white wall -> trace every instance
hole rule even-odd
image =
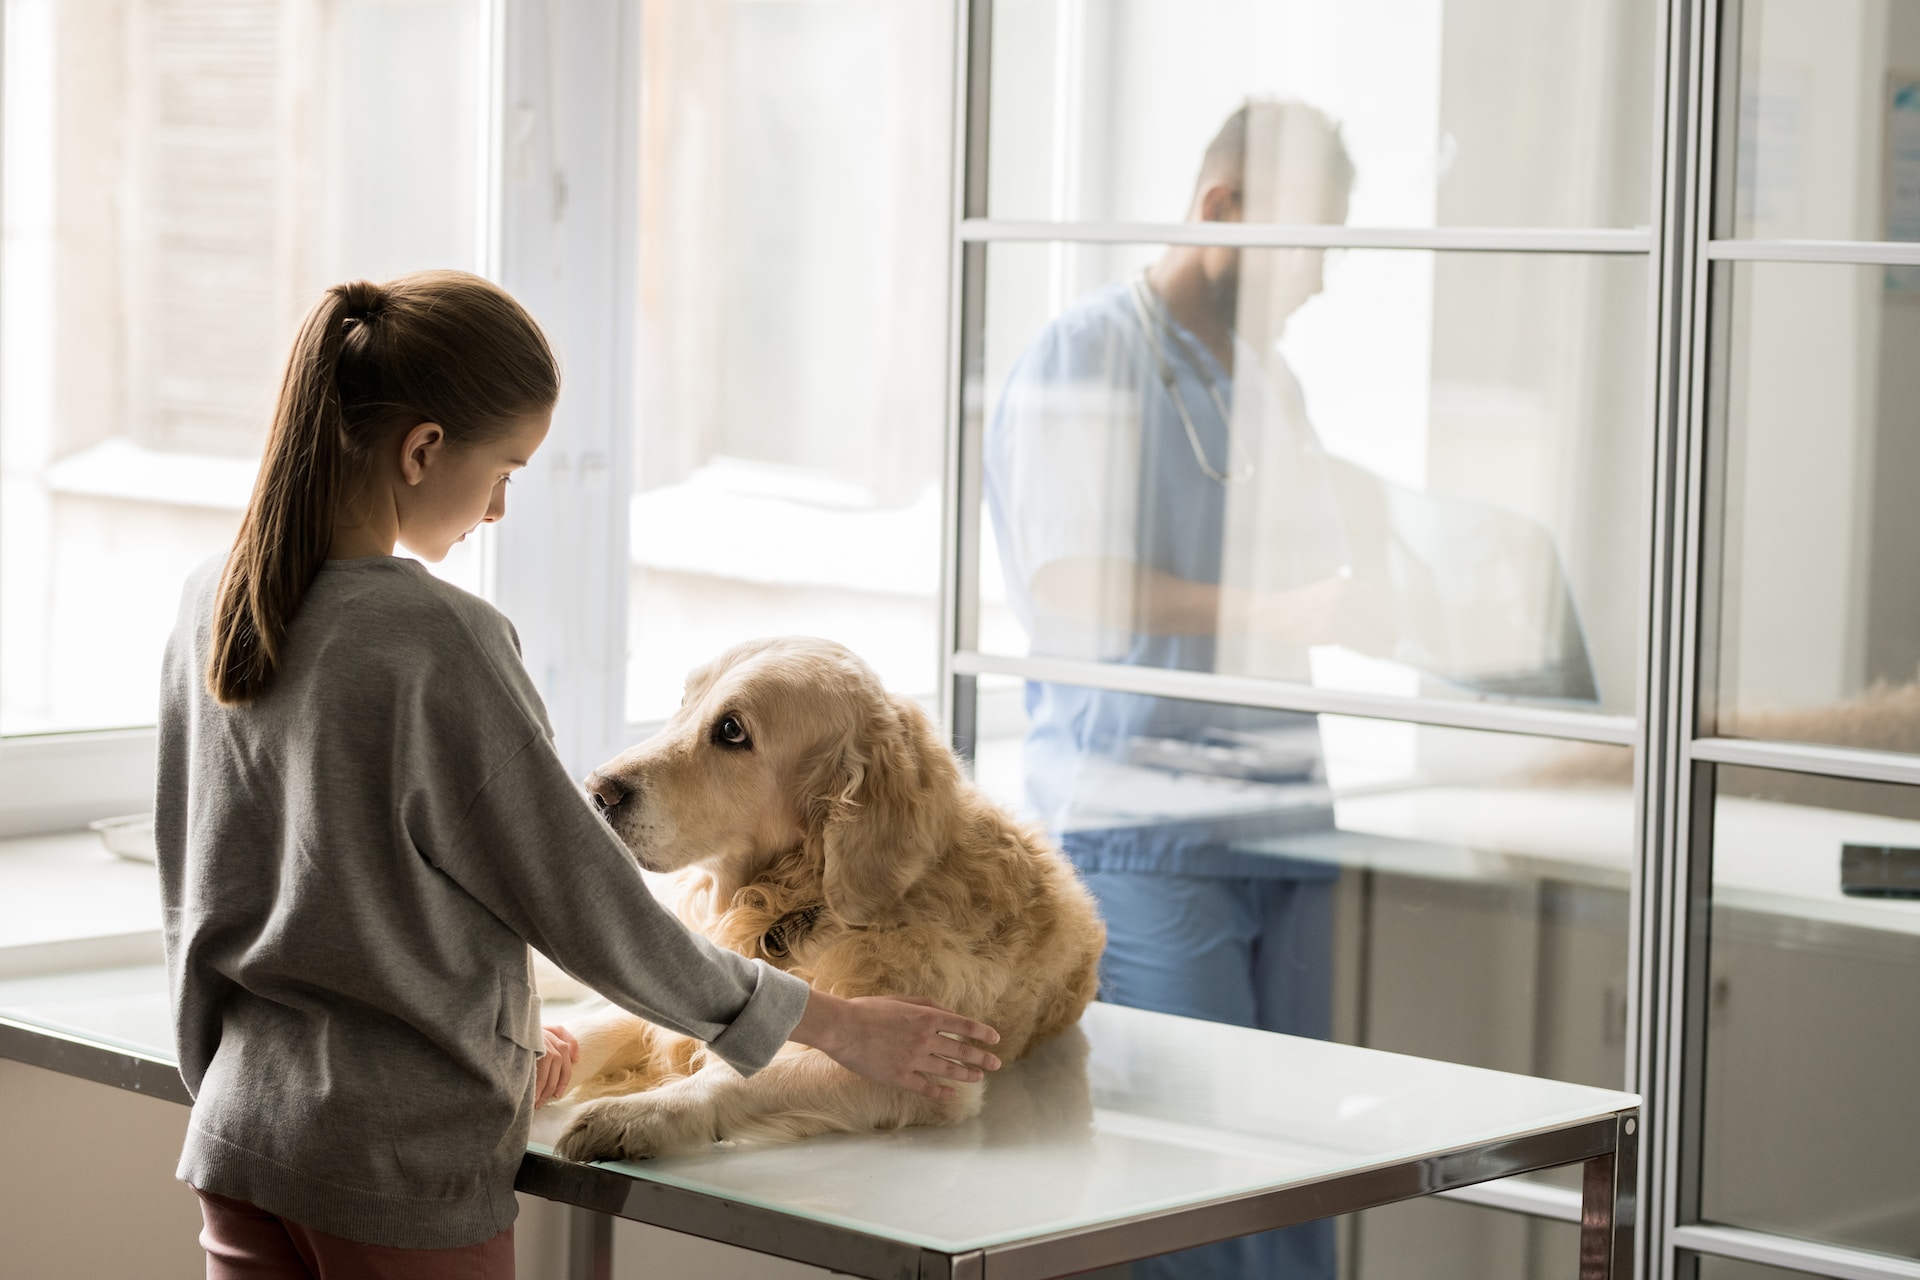
[[[196,1237],[201,1221],[192,1191],[171,1179],[188,1112],[180,1105],[82,1081],[10,1061],[0,1061],[0,1270],[0,1280],[58,1280],[67,1276],[96,1279],[189,1280],[205,1273]]]

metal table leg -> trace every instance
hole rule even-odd
[[[1634,1266],[1638,1124],[1635,1115],[1618,1116],[1615,1123],[1616,1142],[1614,1151],[1587,1160],[1584,1167],[1579,1280],[1633,1280]]]
[[[568,1214],[568,1280],[611,1280],[612,1271],[613,1218],[609,1215],[577,1206],[570,1206]]]

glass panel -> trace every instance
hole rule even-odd
[[[935,688],[947,338],[952,8],[918,0],[735,0],[644,6],[639,410],[633,479],[627,716],[635,722],[662,719],[679,704],[682,676],[738,639],[799,631],[849,642],[900,692],[929,693]]]
[[[1646,421],[1643,259],[1583,256],[1255,250],[994,244],[988,262],[981,645],[1002,651],[1278,678],[1343,689],[1459,698],[1508,697],[1628,714],[1633,706],[1640,595]]]
[[[1322,1232],[1335,1238],[1331,1266],[1324,1251],[1316,1258],[1263,1255],[1257,1237],[1187,1253],[1166,1254],[1153,1261],[1083,1273],[1083,1280],[1162,1280],[1168,1277],[1210,1277],[1259,1280],[1272,1276],[1292,1280],[1334,1279],[1352,1280],[1575,1280],[1579,1269],[1579,1230],[1575,1224],[1512,1213],[1439,1197],[1424,1197],[1334,1219]],[[1294,1265],[1278,1272],[1265,1264],[1273,1260]]]
[[[1434,1058],[1614,1088],[1624,1081],[1628,889],[1634,831],[1630,749],[1336,716],[1312,716],[1034,683],[1021,690],[996,680],[981,693],[976,778],[994,797],[1047,826],[1100,898],[1110,931],[1102,998]]]
[[[1705,687],[1718,690],[1718,732],[1906,751],[1920,748],[1920,594],[1913,591],[1912,568],[1920,559],[1920,505],[1911,500],[1912,479],[1920,473],[1920,435],[1913,412],[1920,393],[1920,297],[1887,268],[1740,262],[1719,267],[1715,285],[1728,356],[1715,381],[1714,422],[1724,444],[1717,674]]]
[[[1920,789],[1723,766],[1715,771],[1714,832],[1705,1063],[1700,1212],[1704,1220],[1912,1257],[1920,1252],[1920,1109],[1913,1105],[1914,1080],[1920,1079],[1920,1020],[1912,1016],[1920,980]]]
[[[1775,1268],[1745,1261],[1702,1254],[1683,1253],[1681,1258],[1697,1263],[1697,1268],[1693,1273],[1694,1280],[1805,1280],[1808,1272]],[[1679,1274],[1686,1276],[1683,1269]]]
[[[1579,1228],[1573,1223],[1534,1217],[1436,1197],[1425,1197],[1352,1215],[1352,1236],[1343,1238],[1349,1263],[1340,1273],[1348,1280],[1565,1280],[1576,1280],[1579,1270]]]
[[[152,723],[161,650],[188,571],[229,545],[252,484],[282,365],[300,319],[325,285],[342,278],[481,264],[485,0],[358,0],[290,7],[277,0],[102,0],[88,5],[6,0],[3,254],[0,299],[0,732],[59,731]],[[470,587],[479,585],[477,552],[465,547],[438,570]]]
[[[1342,0],[997,0],[993,14],[989,208],[995,218],[1181,222],[1216,178],[1245,197],[1244,207],[1217,216],[1284,222],[1341,221],[1340,213],[1310,199],[1299,183],[1353,180],[1345,218],[1358,226],[1648,226],[1656,6],[1646,0],[1580,0],[1543,6],[1520,0],[1403,0],[1358,5]],[[1205,167],[1202,159],[1231,116],[1250,104],[1244,152],[1230,133]],[[1286,156],[1288,184],[1276,196],[1258,159]]]
[[[1731,92],[1719,108],[1723,114],[1717,235],[1764,238],[1920,240],[1920,4],[1913,0],[1746,0],[1727,5],[1723,28]]]

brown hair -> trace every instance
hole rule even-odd
[[[211,693],[222,704],[244,704],[264,692],[278,667],[283,637],[331,546],[338,510],[364,480],[377,448],[422,421],[438,423],[455,445],[470,446],[496,440],[530,415],[550,411],[558,396],[558,367],[546,339],[528,313],[505,291],[478,276],[458,271],[425,271],[402,276],[380,285],[360,280],[333,286],[306,317],[288,360],[258,478],[219,585],[206,678]]]

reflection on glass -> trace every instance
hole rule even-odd
[[[982,566],[983,646],[1014,644],[1034,654],[1285,679],[1341,688],[1448,697],[1523,697],[1625,713],[1632,705],[1644,429],[1641,261],[1552,256],[1355,252],[1332,264],[1319,251],[1078,246],[1073,302],[1055,311],[1044,296],[1048,247],[994,246],[989,263],[984,489],[992,537]],[[1203,220],[1237,217],[1239,172],[1203,173],[1192,213]],[[1307,182],[1338,212],[1339,152],[1314,158]],[[1267,104],[1311,122],[1325,119],[1296,104]]]
[[[1911,492],[1920,464],[1914,409],[1920,398],[1920,297],[1877,267],[1745,263],[1722,266],[1716,276],[1717,307],[1724,309],[1728,354],[1715,382],[1713,419],[1724,440],[1718,631],[1717,732],[1905,751],[1920,750],[1920,593],[1913,590],[1913,566],[1920,561],[1920,507]]]
[[[1044,824],[1096,897],[1109,932],[1099,997],[1110,1002],[1618,1089],[1624,1076],[1628,886],[1633,836],[1630,750],[1343,717],[1304,715],[1037,683],[1021,689],[983,681],[975,771],[983,788]],[[1167,1275],[1330,1274],[1334,1235],[1322,1225],[1207,1265],[1185,1254]]]
[[[1275,1030],[1619,1089],[1624,1073],[1626,900],[1633,843],[1632,752],[1621,748],[1336,716],[1311,716],[1157,698],[1153,710],[1199,728],[1192,738],[1167,741],[1142,720],[1140,732],[1101,734],[1069,752],[1024,714],[1045,687],[983,682],[976,778],[995,797],[1043,823],[1097,891],[1134,871],[1167,893],[1189,872],[1219,879],[1229,898],[1251,880],[1290,885],[1303,900],[1284,926],[1297,932]],[[1096,719],[1123,729],[1136,696],[1084,690]],[[1222,950],[1250,947],[1239,920],[1203,919],[1194,923]],[[1106,918],[1124,964],[1128,917],[1109,909]],[[1150,914],[1167,915],[1163,893]]]
[[[950,107],[952,10],[948,4],[898,0],[861,4],[648,1],[643,6],[638,415],[632,495],[627,718],[662,719],[678,705],[683,674],[748,635],[800,632],[843,640],[869,660],[891,688],[925,694],[935,688],[948,291],[948,150]]]
[[[1579,1268],[1579,1229],[1577,1225],[1429,1196],[1352,1215],[1349,1280],[1392,1280],[1416,1276],[1423,1280],[1577,1280]]]
[[[1907,851],[1920,862],[1920,789],[1723,766],[1716,770],[1713,813],[1712,910],[1706,943],[1710,960],[1705,1022],[1700,1211],[1704,1220],[1912,1257],[1920,1254],[1920,1110],[1913,1103],[1914,1082],[1920,1078],[1920,1020],[1912,1016],[1920,973],[1920,899],[1862,895],[1857,873],[1845,872],[1848,845],[1883,859],[1888,848]]]
[[[229,545],[251,488],[282,365],[301,317],[328,283],[431,267],[479,268],[482,248],[487,5],[480,0],[356,0],[292,9],[276,0],[233,0],[212,8],[141,0],[9,0],[5,7],[4,260],[0,262],[0,732],[53,732],[153,723],[161,652],[188,572]],[[435,570],[477,589],[477,552],[463,547]]]
[[[1727,6],[1723,22],[1728,76],[1737,96],[1724,102],[1722,130],[1735,144],[1720,163],[1719,236],[1795,239],[1920,240],[1920,4],[1905,0],[1744,0]],[[1894,268],[1909,283],[1920,279],[1914,268]]]
[[[1223,117],[1249,97],[1310,100],[1336,121],[1358,169],[1350,221],[1372,226],[1648,226],[1655,6],[1645,0],[1576,0],[1544,6],[1521,0],[1394,0],[1357,6],[1345,0],[1136,0],[1122,5],[1069,0],[997,0],[993,14],[989,200],[992,217],[1095,221],[1179,221],[1201,151]]]
[[[1803,1280],[1808,1273],[1769,1267],[1741,1260],[1706,1255],[1682,1254],[1684,1258],[1697,1259],[1697,1270],[1693,1273],[1696,1280]]]
[[[1043,823],[1097,898],[1109,937],[1099,976],[1102,1001],[1619,1089],[1626,1051],[1626,896],[1634,830],[1631,751],[1336,716],[1312,716],[1040,683],[982,681],[974,775],[987,791]],[[1181,1255],[1147,1276],[1332,1275],[1333,1228],[1318,1223],[1205,1256]]]

